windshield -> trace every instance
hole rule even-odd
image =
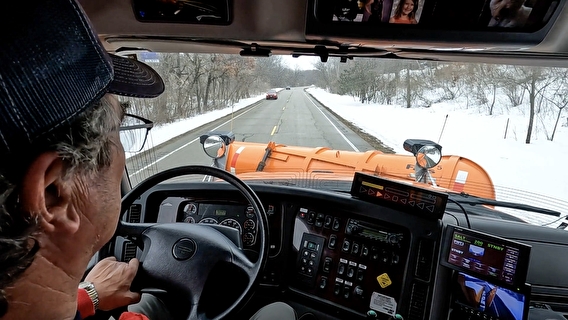
[[[440,145],[444,161],[468,162],[470,171],[439,165],[429,169],[441,188],[446,183],[453,192],[461,192],[460,183],[468,185],[476,175],[480,177],[469,193],[502,201],[522,203],[566,213],[568,194],[568,174],[565,169],[565,156],[568,143],[568,115],[566,110],[568,82],[567,69],[481,64],[472,64],[360,58],[346,63],[331,58],[326,64],[309,57],[292,58],[288,57],[253,58],[214,54],[154,54],[138,58],[152,65],[165,79],[166,93],[154,100],[128,99],[129,113],[154,121],[143,149],[127,150],[127,169],[133,186],[153,174],[173,167],[192,164],[211,165],[213,160],[204,151],[199,137],[208,132],[232,132],[235,138],[220,165],[245,180],[349,192],[353,175],[372,157],[376,158],[372,168],[364,169],[375,174],[411,181],[415,179],[414,156],[403,148],[405,139],[424,139]],[[561,219],[537,213],[504,209],[530,223],[555,227],[562,223]],[[325,149],[332,152],[327,160],[316,159]],[[276,97],[267,97],[268,93],[277,93]],[[245,158],[253,164],[243,165]],[[307,159],[312,159],[309,167],[305,165]]]

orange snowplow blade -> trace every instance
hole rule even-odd
[[[414,168],[416,160],[413,155],[385,154],[378,151],[356,152],[332,150],[328,148],[313,148],[279,145],[271,142],[267,145],[258,143],[239,142],[235,141],[229,145],[227,155],[226,170],[238,175],[259,171],[271,173],[294,172],[312,172],[342,175],[360,172],[382,176],[414,181]],[[443,156],[439,164],[429,170],[437,186],[457,193],[464,192],[468,194],[491,199],[495,199],[495,192],[493,184],[487,172],[476,163],[466,158],[458,156]],[[269,149],[269,155],[265,157]]]

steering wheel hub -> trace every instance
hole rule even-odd
[[[185,260],[189,259],[194,256],[195,253],[197,248],[197,245],[194,240],[188,238],[184,238],[175,243],[172,252],[175,259],[180,260]]]

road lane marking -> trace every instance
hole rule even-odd
[[[199,140],[199,137],[198,137],[185,144],[180,147],[161,157],[155,161],[146,166],[142,168],[130,175],[131,177],[136,175],[147,169],[175,153],[175,152],[179,151],[184,148],[198,140]],[[257,107],[254,107],[229,120],[218,126],[212,129],[211,131],[217,130],[219,128],[225,125],[235,119],[243,115],[256,108]]]
[[[307,93],[304,92],[304,93],[308,99],[316,108],[329,122],[336,130],[339,134],[351,147],[354,151],[359,152],[360,150],[350,141],[348,139],[334,124],[323,112],[312,100]]]
[[[274,126],[274,127],[271,133],[271,136],[274,135],[274,134],[276,131],[278,127],[279,126]]]

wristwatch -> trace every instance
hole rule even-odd
[[[79,289],[85,289],[87,293],[93,304],[95,312],[98,308],[99,304],[99,299],[98,294],[94,285],[92,282],[80,282],[79,287]]]

